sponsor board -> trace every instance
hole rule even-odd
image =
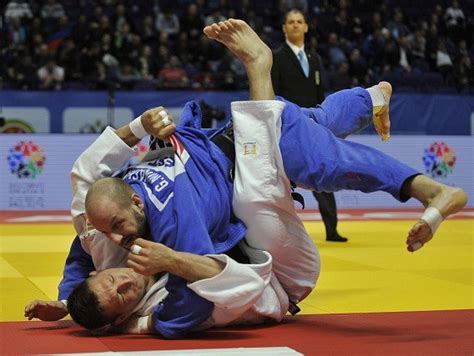
[[[97,135],[76,135],[44,134],[28,135],[2,134],[0,140],[0,210],[66,210],[70,208],[71,194],[69,173],[74,161],[95,139]],[[469,136],[393,136],[388,143],[381,142],[377,136],[360,136],[352,137],[353,141],[372,146],[400,160],[419,171],[445,184],[462,187],[469,195],[469,205],[474,206],[473,174],[474,170],[474,138]],[[343,191],[336,193],[338,208],[389,208],[420,207],[419,203],[411,199],[405,204],[400,203],[386,193],[380,192],[367,194],[351,191]],[[307,208],[318,207],[310,191],[301,191],[305,198]],[[147,150],[148,138],[144,138],[138,147],[136,160],[144,156]],[[425,158],[433,147],[436,157]],[[438,168],[446,164],[444,169]]]
[[[107,107],[67,107],[63,113],[63,133],[100,133],[109,125],[115,127],[120,127],[134,119],[132,110],[128,108],[118,107],[111,112],[108,111]],[[114,117],[109,117],[111,115]]]
[[[373,147],[397,159],[424,174],[444,184],[461,187],[468,193],[470,206],[474,205],[474,136],[392,136],[388,142],[381,142],[378,136],[361,135],[347,138],[352,141]],[[344,190],[336,193],[335,195],[338,208],[389,208],[420,207],[420,203],[412,199],[405,203],[400,203],[387,193],[379,192],[366,194],[360,192]],[[306,208],[318,208],[317,203],[310,192],[298,189],[305,199]]]
[[[50,133],[50,113],[48,109],[43,107],[15,107],[3,106],[1,111],[1,115],[5,120],[4,124],[0,128],[0,133]]]

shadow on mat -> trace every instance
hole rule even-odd
[[[47,326],[41,325],[43,326],[33,326],[23,329],[29,331],[34,330],[58,330],[65,329],[78,326],[77,325],[77,324],[71,320],[61,320],[59,321],[47,323],[49,324]]]
[[[386,325],[375,324],[368,322],[365,325],[363,321],[350,321],[346,319],[341,319],[337,321],[319,320],[306,320],[302,317],[298,322],[298,328],[304,328],[310,330],[317,330],[320,335],[326,337],[331,336],[353,338],[358,338],[366,336],[379,338],[385,342],[415,342],[446,339],[452,339],[454,336],[448,333],[428,331],[426,328],[422,330],[415,325],[410,324],[399,326],[391,326],[388,321]]]
[[[269,328],[278,327],[279,324],[275,322],[269,322],[269,323],[253,326],[231,326],[189,333],[183,340],[233,340],[252,339],[260,337],[258,331],[263,328],[267,329]],[[154,338],[158,340],[168,340],[156,335],[133,335],[127,334],[111,333],[100,331],[92,331],[84,329],[74,323],[71,324],[76,328],[66,332],[72,336],[87,338],[91,337],[98,338],[106,338],[117,337],[121,339],[133,340],[152,339]]]

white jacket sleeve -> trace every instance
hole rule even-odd
[[[223,271],[216,276],[206,279],[201,280],[188,284],[189,288],[202,297],[214,303],[216,307],[226,309],[231,315],[239,315],[244,311],[252,307],[261,295],[268,281],[263,280],[266,276],[261,276],[250,267],[251,265],[240,264],[226,255],[205,255],[211,257],[225,263],[226,265]],[[271,262],[268,269],[271,270]]]
[[[75,162],[70,173],[73,194],[73,198],[71,208],[71,215],[75,217],[85,212],[85,197],[90,186],[96,181],[106,176],[110,176],[113,172],[119,169],[135,154],[135,150],[131,148],[117,136],[111,127],[107,127],[104,131],[89,148],[84,151]]]

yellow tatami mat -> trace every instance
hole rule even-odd
[[[447,220],[438,232],[434,240],[416,253],[408,253],[405,248],[406,233],[414,221],[340,221],[339,233],[350,238],[349,243],[329,243],[324,240],[324,225],[320,222],[305,222],[306,227],[317,245],[321,255],[322,272],[315,291],[299,305],[306,314],[438,310],[473,309],[473,252],[474,220]],[[74,233],[71,224],[0,224],[0,280],[1,298],[0,321],[24,321],[23,312],[24,306],[33,299],[56,299],[56,286],[60,280],[63,266]]]

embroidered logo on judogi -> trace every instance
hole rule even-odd
[[[257,145],[256,141],[252,141],[254,142],[248,142],[244,143],[244,155],[256,155],[257,153],[257,149],[256,145]]]

